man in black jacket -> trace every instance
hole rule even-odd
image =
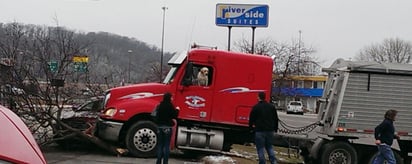
[[[385,118],[375,129],[375,137],[376,141],[375,142],[378,147],[379,152],[377,156],[373,162],[373,164],[381,164],[386,160],[388,164],[395,164],[396,162],[391,146],[393,142],[393,139],[396,139],[400,137],[396,135],[395,134],[395,129],[393,123],[397,114],[397,110],[388,110],[385,114]]]
[[[259,164],[265,164],[266,162],[264,154],[264,148],[267,151],[269,158],[271,164],[275,164],[276,160],[273,148],[274,133],[276,133],[278,129],[278,117],[277,112],[274,106],[266,101],[265,100],[266,97],[264,92],[258,92],[258,98],[259,102],[253,107],[249,117],[249,128],[255,132],[255,142],[258,155],[259,159]]]

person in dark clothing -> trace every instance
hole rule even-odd
[[[393,123],[397,114],[397,110],[388,110],[385,114],[384,120],[375,128],[375,132],[374,135],[376,140],[375,142],[378,147],[379,152],[377,156],[373,162],[373,164],[381,164],[386,160],[388,164],[395,164],[396,162],[391,146],[393,142],[393,139],[397,139],[400,137],[396,135],[395,134],[395,129]]]
[[[249,117],[249,128],[255,132],[255,142],[258,155],[259,159],[259,164],[265,164],[266,160],[264,154],[264,150],[266,149],[271,164],[276,164],[276,158],[274,153],[273,146],[274,133],[276,133],[278,129],[278,121],[279,121],[278,117],[277,112],[274,106],[266,101],[265,100],[266,97],[264,92],[258,92],[258,103],[253,107]]]
[[[176,119],[178,115],[179,108],[175,108],[171,101],[172,101],[172,97],[171,93],[166,93],[164,94],[162,102],[161,101],[157,108],[156,118],[156,122],[158,126],[157,145],[158,143],[157,152],[157,159],[156,164],[161,164],[163,158],[163,163],[166,164],[168,163],[168,161],[170,150],[170,143],[172,132],[172,128],[174,125],[173,119]]]

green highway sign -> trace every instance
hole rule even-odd
[[[74,62],[74,70],[77,72],[87,72],[88,68],[87,67],[87,63],[85,62]]]
[[[48,62],[48,63],[50,71],[54,73],[57,72],[58,68],[58,62],[56,61],[52,61]]]

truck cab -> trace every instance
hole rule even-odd
[[[231,144],[250,141],[251,137],[248,133],[248,120],[251,109],[257,102],[257,92],[264,92],[270,96],[273,63],[272,59],[266,56],[207,49],[193,49],[188,52],[174,55],[168,63],[172,67],[162,83],[153,83],[137,84],[109,89],[106,94],[104,104],[104,111],[100,116],[96,130],[97,136],[105,140],[115,142],[126,147],[132,155],[139,157],[155,156],[157,141],[157,127],[150,115],[152,111],[161,100],[164,93],[169,91],[173,96],[173,104],[181,109],[179,114],[172,138],[171,146],[186,150],[211,151],[229,150]]]

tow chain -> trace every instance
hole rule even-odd
[[[319,123],[320,122],[317,122],[310,124],[306,126],[300,127],[292,126],[285,123],[284,121],[280,120],[279,121],[279,122],[282,128],[278,128],[280,129],[278,130],[280,133],[291,134],[307,134],[312,131],[317,127],[318,127]]]

